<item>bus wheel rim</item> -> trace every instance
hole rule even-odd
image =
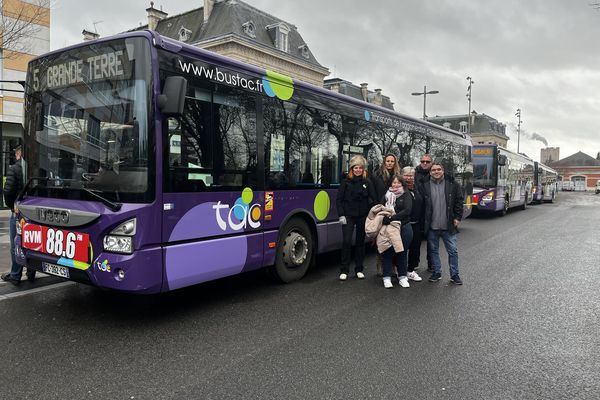
[[[286,241],[288,245],[288,250],[285,255],[286,260],[286,264],[293,266],[298,266],[304,263],[307,257],[308,251],[308,243],[305,237],[300,234],[296,232],[292,232]]]

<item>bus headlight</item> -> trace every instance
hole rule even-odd
[[[492,191],[487,193],[481,198],[482,202],[488,202],[492,201],[494,196],[494,192]]]
[[[106,251],[119,253],[132,254],[132,238],[123,236],[106,235],[103,240],[104,250]]]
[[[136,233],[136,219],[134,218],[121,224],[114,229],[109,234],[104,237],[103,244],[104,250],[106,251],[119,253],[132,254],[133,250],[133,240],[132,240]]]

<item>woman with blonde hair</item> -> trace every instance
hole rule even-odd
[[[367,161],[363,156],[357,155],[351,158],[349,165],[350,169],[347,178],[342,181],[336,197],[336,203],[339,220],[342,226],[343,242],[342,249],[341,272],[339,276],[340,280],[344,281],[348,278],[352,244],[352,238],[354,230],[356,227],[355,269],[356,277],[360,279],[364,279],[364,266],[363,264],[365,252],[365,221],[371,207],[377,200],[376,194],[372,184],[367,178]]]
[[[397,158],[393,153],[388,153],[384,158],[383,162],[379,169],[373,174],[372,180],[375,187],[376,195],[377,195],[376,199],[381,199],[386,193],[391,185],[391,181],[394,176],[401,176],[400,166]],[[378,253],[376,263],[377,275],[382,276],[382,255]]]

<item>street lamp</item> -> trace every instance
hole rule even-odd
[[[520,126],[522,122],[521,117],[521,109],[519,108],[515,111],[517,111],[515,115],[516,116],[518,117],[518,138],[517,153],[519,153],[520,147]]]
[[[440,92],[436,90],[428,91],[427,90],[425,85],[423,91],[424,92],[415,92],[411,93],[411,95],[416,96],[423,95],[424,102],[423,103],[423,120],[427,120],[426,109],[426,96],[429,94],[437,94]]]
[[[475,83],[469,75],[466,79],[470,82],[469,83],[467,90],[467,94],[466,95],[468,99],[468,113],[467,117],[468,121],[468,133],[470,136],[471,132],[471,101],[472,85]]]

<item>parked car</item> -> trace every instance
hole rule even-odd
[[[597,181],[595,190],[595,194],[599,194],[600,192],[600,180],[598,181]]]
[[[562,184],[562,191],[574,191],[575,189],[575,183],[572,181],[563,181]]]

